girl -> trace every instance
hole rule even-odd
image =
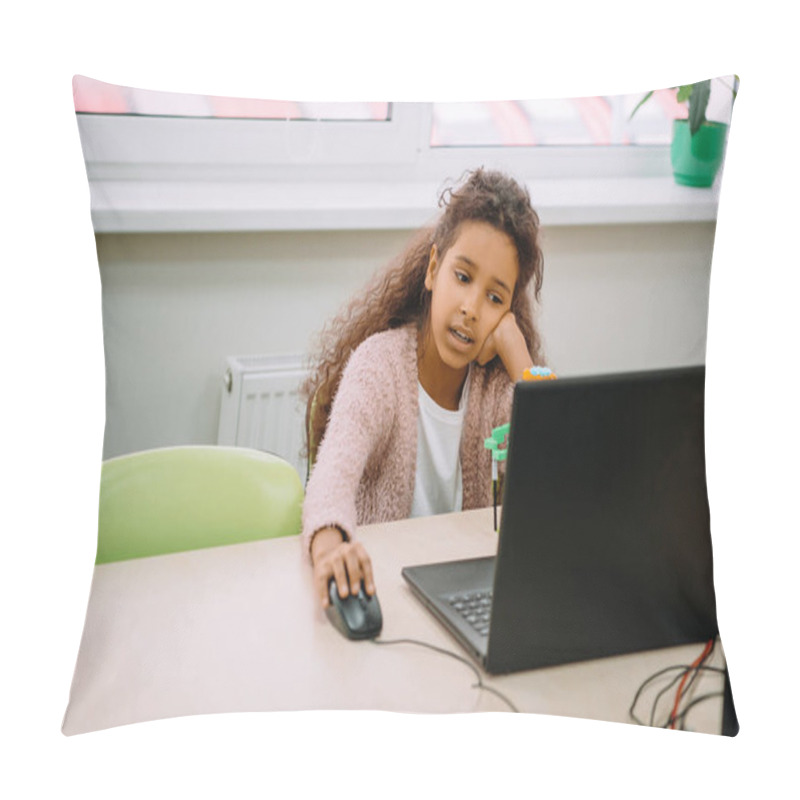
[[[375,592],[371,562],[362,544],[354,539],[357,525],[491,505],[491,457],[482,444],[493,428],[510,420],[514,382],[521,379],[525,369],[541,362],[540,339],[533,322],[528,287],[532,279],[534,298],[539,301],[544,265],[539,244],[539,221],[526,190],[502,173],[479,170],[469,174],[460,189],[444,191],[439,203],[445,209],[435,227],[421,230],[400,259],[383,272],[323,332],[321,349],[301,393],[305,397],[309,453],[317,457],[308,481],[303,512],[303,545],[313,564],[315,588],[324,607],[328,605],[328,582],[334,577],[340,597],[357,592],[362,581],[368,595]]]

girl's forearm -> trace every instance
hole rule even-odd
[[[509,314],[510,320],[505,325],[499,326],[495,334],[497,341],[498,354],[512,381],[522,380],[524,371],[533,366],[533,360],[528,350],[526,341],[513,316]]]

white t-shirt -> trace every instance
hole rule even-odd
[[[411,518],[458,511],[462,510],[462,472],[460,458],[460,446],[464,415],[466,410],[469,380],[469,374],[463,388],[458,409],[454,411],[442,408],[426,393],[418,382],[419,403],[416,468],[414,492],[411,513]]]

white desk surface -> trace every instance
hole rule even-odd
[[[215,712],[338,709],[360,709],[429,713],[510,710],[500,697],[474,688],[475,672],[456,660],[409,643],[387,646],[345,640],[328,621],[312,589],[312,574],[296,536],[112,563],[95,567],[87,615],[63,729],[69,735],[143,721]],[[463,656],[467,655],[412,594],[399,572],[404,565],[494,555],[497,545],[490,508],[475,511],[361,527],[358,534],[371,556],[384,620],[382,639],[415,638]],[[482,673],[484,683],[504,693],[522,711],[630,723],[628,711],[639,684],[662,668],[694,662],[703,645],[691,645],[493,677]],[[691,709],[686,729],[717,733],[721,728],[722,699],[713,698]],[[722,691],[722,678],[716,673],[705,673],[694,683],[693,696]],[[640,718],[648,718],[650,703],[662,682],[637,705]],[[725,661],[718,642],[709,664],[719,666]],[[666,692],[659,706],[665,716],[675,689]]]

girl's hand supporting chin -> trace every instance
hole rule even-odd
[[[517,324],[513,313],[509,310],[501,319],[497,326],[487,338],[476,360],[482,367],[498,354],[511,379],[515,382],[522,379],[524,370],[534,365],[523,335]]]

